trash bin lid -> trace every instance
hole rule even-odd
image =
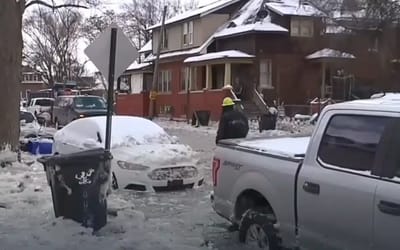
[[[106,151],[102,148],[95,148],[97,149],[93,149],[70,154],[60,154],[48,157],[43,157],[40,159],[38,159],[38,161],[44,164],[68,165],[70,164],[86,162],[91,162],[95,161],[95,162],[112,159],[112,157],[111,153]]]

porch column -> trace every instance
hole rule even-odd
[[[322,77],[321,92],[321,99],[325,97],[326,85],[326,66],[325,62],[322,62]]]
[[[226,63],[225,66],[224,82],[224,86],[229,85],[231,85],[231,63]]]
[[[212,85],[212,66],[211,64],[207,64],[206,67],[206,89],[211,89]]]

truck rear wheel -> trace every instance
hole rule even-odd
[[[247,245],[252,246],[252,249],[257,249],[280,250],[281,240],[278,235],[278,230],[274,226],[275,220],[273,215],[264,209],[248,209],[243,215],[242,219],[239,226],[239,240]]]

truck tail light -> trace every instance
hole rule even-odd
[[[214,158],[213,159],[212,172],[213,186],[217,186],[218,173],[220,168],[220,159]]]

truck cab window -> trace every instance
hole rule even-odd
[[[361,171],[371,171],[374,165],[375,157],[380,139],[387,123],[391,118],[387,117],[352,115],[336,115],[331,118],[321,142],[318,154],[319,159],[325,164],[352,170]]]

